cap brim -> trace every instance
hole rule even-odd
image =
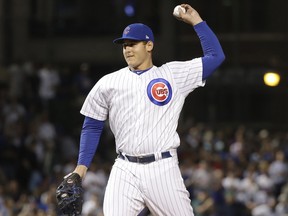
[[[124,37],[126,38],[120,37],[122,38],[118,38],[114,40],[113,39],[113,43],[118,44],[123,44],[124,42],[124,40],[128,40],[141,41],[146,41],[144,40],[139,40],[138,38],[128,37]]]

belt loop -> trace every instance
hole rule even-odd
[[[126,154],[120,151],[119,150],[119,154],[122,155],[123,159],[127,161],[129,160],[127,159]]]
[[[124,160],[129,161],[127,157],[126,158],[126,154],[122,152],[122,154],[124,158]]]
[[[162,155],[161,152],[157,152],[153,155],[155,156],[155,161],[157,161],[161,159],[162,159]]]
[[[169,150],[169,151],[172,157],[175,156],[177,156],[177,150],[176,149],[173,149]]]
[[[178,161],[178,157],[177,150],[175,149],[170,149],[169,151],[172,157],[175,157]]]

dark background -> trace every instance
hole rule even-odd
[[[155,64],[159,65],[171,60],[183,60],[202,55],[200,44],[191,27],[177,21],[171,16],[174,6],[185,2],[180,1],[150,0],[141,1],[137,0],[108,0],[104,1],[86,0],[26,0],[22,1],[1,0],[1,31],[0,62],[4,67],[16,62],[32,61],[37,64],[47,62],[55,64],[59,67],[68,66],[74,71],[78,70],[80,64],[85,61],[91,65],[95,73],[94,78],[95,82],[102,76],[125,65],[120,48],[112,44],[112,40],[120,35],[125,26],[133,22],[142,22],[151,26],[156,36],[156,43]],[[187,102],[184,108],[183,116],[210,123],[240,122],[257,125],[268,125],[272,127],[286,127],[288,122],[287,103],[288,86],[287,81],[288,16],[288,2],[283,0],[189,0],[185,1],[195,7],[218,36],[226,55],[226,61],[208,81],[205,88],[197,90],[187,98]],[[264,85],[263,80],[263,74],[268,71],[275,71],[281,74],[281,81],[279,86],[271,88]],[[129,7],[135,9],[129,14]]]
[[[240,178],[244,178],[252,167],[258,176],[266,173],[262,168],[277,161],[275,153],[279,151],[285,154],[285,164],[288,157],[288,73],[287,49],[288,45],[288,0],[190,0],[184,1],[170,0],[6,0],[0,0],[0,214],[15,216],[26,211],[22,216],[60,215],[55,201],[55,190],[66,174],[73,171],[77,162],[81,129],[84,117],[79,113],[84,100],[93,85],[104,75],[125,66],[121,47],[112,43],[113,39],[118,38],[129,23],[142,22],[152,27],[156,38],[154,57],[154,64],[158,66],[171,60],[184,60],[202,56],[201,46],[193,28],[175,19],[172,15],[175,4],[190,3],[214,31],[222,44],[226,57],[225,62],[208,79],[205,87],[197,89],[188,96],[179,123],[178,131],[181,142],[178,152],[183,177],[192,179],[196,167],[204,160],[209,164],[204,171],[207,175],[203,180],[211,180],[210,189],[214,191],[225,177],[230,176],[230,171]],[[112,165],[116,156],[114,138],[106,121],[99,145],[89,171],[108,177]],[[224,216],[251,216],[250,208],[232,202],[228,195],[228,202],[224,201],[222,209],[231,213],[212,214]],[[52,87],[56,94],[47,99],[38,93],[45,82],[53,80],[49,75],[52,71],[59,80]],[[271,87],[264,85],[263,76],[268,70],[280,73],[281,79],[279,86]],[[106,181],[102,181],[101,194],[97,194],[100,212]],[[187,186],[193,200],[194,193],[199,187],[188,182]],[[215,181],[216,170],[223,172],[222,177]],[[277,188],[274,201],[279,200]],[[88,71],[81,71],[86,64]],[[229,189],[222,193],[230,195]],[[185,174],[186,169],[193,171]],[[288,184],[285,177],[283,184]],[[44,75],[50,79],[43,79]],[[283,196],[288,197],[286,191]],[[214,177],[208,177],[213,173]]]

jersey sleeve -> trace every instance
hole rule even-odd
[[[174,80],[181,93],[186,97],[187,95],[195,89],[199,87],[203,87],[205,84],[205,80],[202,79],[203,74],[203,70],[202,59],[200,58],[196,58],[188,61],[177,61],[169,62],[166,64],[171,72]]]
[[[204,56],[202,57],[203,67],[203,79],[207,79],[222,63],[225,59],[225,55],[222,48],[220,43],[214,32],[211,30],[205,21],[202,22],[194,26],[194,28],[200,40]]]
[[[104,80],[104,78],[101,78],[94,86],[87,96],[80,111],[80,113],[91,118],[103,121],[107,119],[108,111],[108,105],[107,101],[105,97]]]

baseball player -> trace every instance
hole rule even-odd
[[[84,178],[97,148],[105,120],[109,119],[110,127],[115,137],[116,149],[118,156],[111,170],[105,193],[103,210],[105,216],[137,216],[146,206],[153,215],[186,216],[194,214],[190,203],[189,194],[184,185],[178,164],[177,149],[180,143],[179,137],[176,131],[179,116],[185,99],[195,88],[205,86],[205,81],[221,64],[225,58],[220,44],[216,36],[194,8],[187,4],[181,4],[187,12],[179,11],[180,15],[174,17],[192,26],[200,40],[203,51],[203,56],[185,61],[172,61],[158,67],[153,64],[152,56],[154,45],[154,38],[152,30],[146,25],[139,23],[131,24],[124,29],[122,37],[115,39],[114,43],[122,45],[124,59],[128,66],[117,71],[104,76],[97,82],[88,95],[80,111],[85,117],[81,134],[78,164],[72,174],[65,178],[68,183],[73,182],[73,178],[77,177],[77,182]]]

